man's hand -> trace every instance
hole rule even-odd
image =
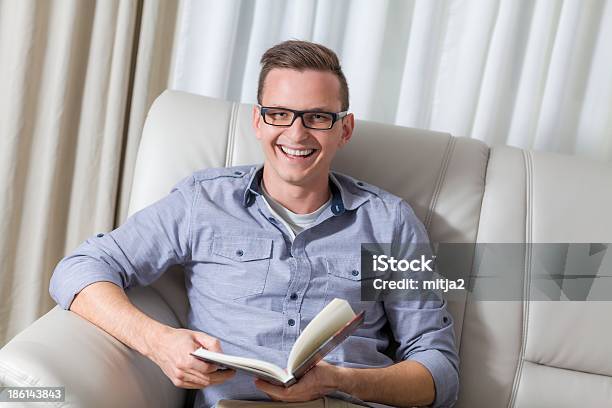
[[[218,371],[217,366],[203,362],[189,354],[200,347],[217,352],[222,352],[219,341],[205,333],[183,329],[167,328],[155,340],[148,357],[158,365],[175,386],[183,388],[200,389],[208,386],[222,383],[234,376],[235,371],[231,370]]]
[[[271,384],[265,381],[258,379],[255,380],[256,387],[268,395],[271,399],[280,401],[291,402],[295,402],[310,401],[324,396],[337,390],[337,378],[338,368],[323,361],[321,361],[309,371],[295,384],[287,388]]]

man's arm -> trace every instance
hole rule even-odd
[[[130,347],[154,361],[177,387],[188,388],[200,388],[221,383],[233,376],[233,371],[216,371],[217,367],[198,360],[189,354],[200,346],[218,352],[222,351],[218,340],[201,332],[174,328],[164,325],[149,317],[134,306],[121,288],[110,282],[96,282],[84,288],[75,298],[70,306],[70,310],[80,315]]]
[[[124,290],[131,287],[148,285],[159,277],[172,265],[183,264],[190,260],[190,232],[191,212],[195,194],[195,179],[190,177],[177,184],[169,195],[130,217],[123,225],[107,234],[99,234],[87,240],[57,265],[50,282],[50,294],[62,308],[75,312],[155,362],[176,386],[188,388],[201,388],[207,385],[222,382],[233,373],[213,373],[217,367],[201,362],[189,354],[200,346],[216,351],[221,351],[218,341],[203,333],[166,326],[150,318],[134,306],[127,297]]]
[[[408,360],[383,368],[361,369],[338,367],[338,390],[354,396],[364,401],[376,401],[388,405],[406,407],[429,405],[433,403],[435,396],[434,381],[429,371],[421,364],[415,361]]]
[[[365,401],[377,402],[398,407],[408,407],[426,405],[433,403],[435,396],[434,380],[428,370],[418,362],[407,360],[388,367],[367,369],[361,368],[350,368],[335,366],[322,362],[309,371],[299,382],[288,388],[273,385],[261,380],[256,380],[256,386],[275,400],[293,402],[313,400],[336,391],[344,392]]]

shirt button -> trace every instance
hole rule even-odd
[[[359,271],[355,270],[352,270],[351,273],[353,276],[357,276],[359,275]]]
[[[236,255],[240,257],[244,255],[244,254],[243,250],[240,249],[236,251]]]
[[[448,321],[448,319],[445,315],[445,317],[443,317],[443,323],[445,323],[445,325]]]
[[[234,174],[237,175],[242,175],[242,172],[240,171],[235,171]]]
[[[294,326],[295,324],[295,320],[293,319],[289,319],[288,321],[288,325],[290,326]]]
[[[268,217],[269,221],[275,224],[277,223],[277,220],[273,217],[269,217],[269,219]]]
[[[356,183],[356,184],[360,186],[364,186],[364,183],[360,181]]]
[[[292,300],[296,300],[298,297],[299,296],[295,293],[293,293],[290,295],[290,299]]]
[[[98,233],[96,236],[99,238],[103,237],[105,235],[102,233]]]

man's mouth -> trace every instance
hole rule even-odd
[[[286,156],[292,158],[300,159],[304,159],[313,155],[317,150],[318,149],[294,149],[281,145],[277,145],[284,154]]]

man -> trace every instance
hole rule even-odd
[[[263,56],[258,93],[258,104],[253,111],[253,126],[265,154],[265,165],[201,170],[176,185],[168,196],[131,217],[117,230],[91,238],[58,264],[51,281],[50,293],[60,305],[79,314],[154,361],[177,387],[200,389],[195,406],[212,406],[222,399],[296,401],[310,401],[328,395],[398,406],[428,405],[449,406],[455,401],[458,388],[457,361],[451,320],[444,302],[362,302],[360,298],[360,242],[427,243],[427,233],[408,205],[399,198],[370,185],[329,170],[335,153],[350,140],[354,125],[353,115],[348,113],[348,87],[335,53],[319,44],[289,40],[268,50]],[[195,360],[189,353],[201,346],[214,351],[257,358],[283,366],[298,334],[327,303],[336,297],[345,298],[358,310],[366,310],[366,322],[360,329],[294,385],[286,389]],[[134,307],[124,293],[124,288],[152,283],[172,264],[184,265],[190,306],[189,329],[173,329],[151,319]],[[390,341],[383,328],[388,324],[398,345],[394,361],[384,353]]]

